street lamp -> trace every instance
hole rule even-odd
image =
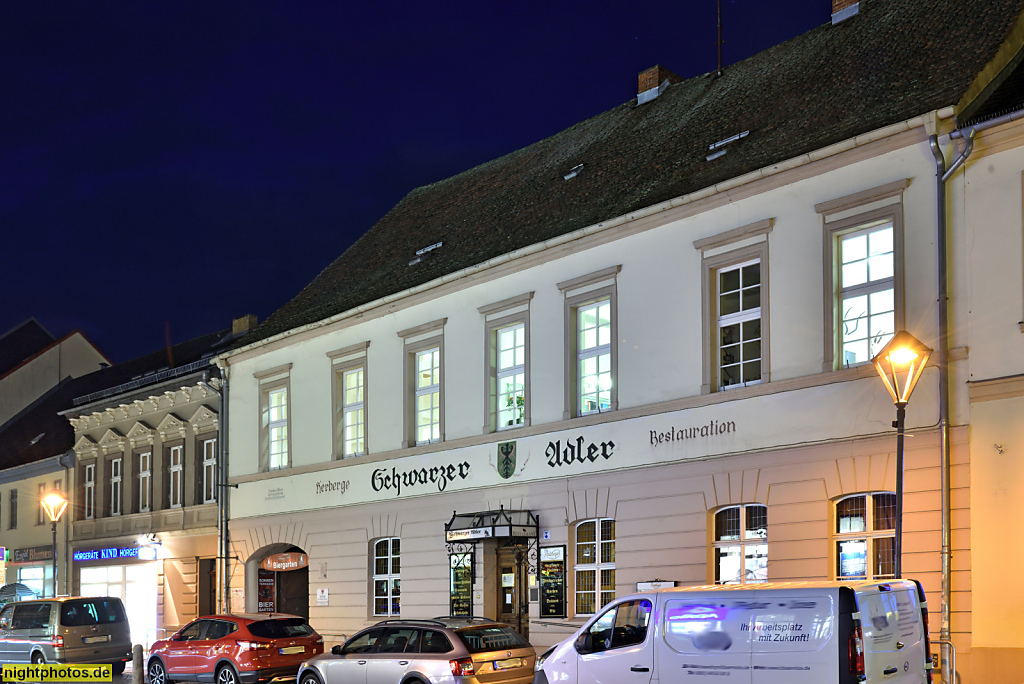
[[[60,518],[68,506],[68,499],[58,491],[47,494],[42,500],[42,504],[51,522],[52,529],[53,559],[53,596],[57,597],[57,523]]]
[[[895,578],[902,578],[902,535],[904,444],[904,430],[905,410],[910,397],[926,365],[932,350],[906,331],[899,331],[892,338],[879,352],[872,361],[895,404],[897,411],[897,419],[892,424],[897,430],[896,495],[895,544]]]

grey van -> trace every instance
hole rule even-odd
[[[23,601],[6,605],[0,613],[0,664],[27,663],[69,663],[73,664],[112,663],[113,673],[121,673],[132,656],[132,646],[128,620],[121,599],[114,597],[63,597]]]

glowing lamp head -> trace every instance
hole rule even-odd
[[[872,360],[895,404],[906,404],[923,372],[932,351],[909,333],[905,331],[898,331]]]
[[[52,492],[43,497],[41,503],[51,522],[56,523],[60,518],[68,506],[68,500],[64,495],[59,492]]]

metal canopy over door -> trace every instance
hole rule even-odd
[[[484,557],[485,606],[496,607],[495,618],[512,626],[525,638],[529,639],[529,579],[537,570],[537,545],[539,530],[539,519],[529,510],[507,510],[502,507],[497,510],[461,514],[454,512],[452,518],[445,526],[449,557],[461,558],[474,553],[477,542],[484,542],[479,556]],[[491,597],[492,590],[497,592],[497,597]]]

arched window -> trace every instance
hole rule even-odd
[[[373,603],[375,616],[396,616],[400,614],[400,538],[386,538],[375,542],[373,548]]]
[[[835,578],[839,580],[874,579],[890,579],[895,577],[895,540],[896,496],[889,492],[875,492],[845,497],[836,501],[834,534],[836,561]]]
[[[576,527],[575,560],[575,615],[592,615],[601,607],[615,598],[615,521],[611,519],[592,519],[578,523]]]
[[[767,506],[759,504],[745,504],[723,508],[716,512],[714,526],[715,584],[738,584],[767,582]]]

